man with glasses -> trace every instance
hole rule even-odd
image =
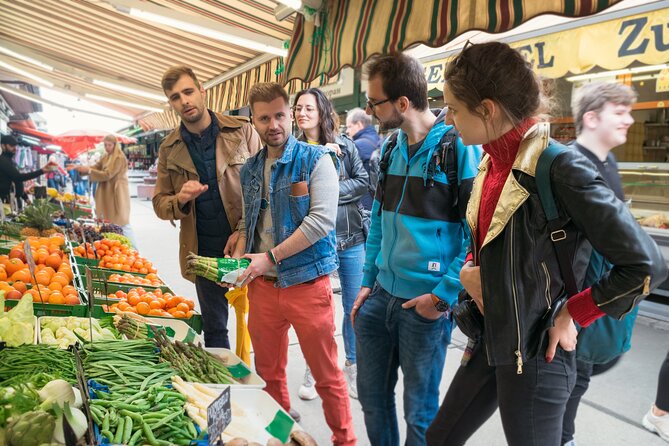
[[[400,128],[398,132],[386,140],[382,149],[381,172],[372,211],[372,223],[366,247],[363,284],[351,312],[357,338],[358,366],[358,393],[364,414],[368,437],[372,445],[400,445],[394,391],[400,366],[404,379],[404,410],[407,427],[406,445],[425,445],[425,431],[439,408],[439,387],[452,327],[451,309],[461,288],[459,277],[469,243],[469,234],[464,223],[465,210],[481,154],[479,147],[465,147],[445,119],[443,110],[437,117],[428,108],[426,80],[420,62],[406,55],[398,54],[379,57],[368,66],[367,112],[378,119],[382,130]]]

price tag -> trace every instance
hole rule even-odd
[[[85,271],[86,280],[88,295],[89,319],[90,338],[91,344],[93,341],[93,331],[92,316],[94,304],[93,286],[91,270],[87,265]]]
[[[24,251],[27,263],[29,267],[29,270],[32,276],[34,277],[36,265],[32,254],[31,247],[27,238],[24,242]]]
[[[24,242],[24,254],[26,258],[26,262],[28,265],[29,271],[34,283],[38,283],[37,282],[35,274],[36,267],[34,259],[32,254],[31,247],[27,238]],[[43,299],[41,293],[41,287],[38,286],[37,288],[39,296],[39,302],[43,303]]]
[[[207,409],[208,425],[208,430],[209,445],[216,445],[220,437],[231,421],[232,417],[230,395],[230,387],[228,386],[223,391],[220,396],[209,405]]]

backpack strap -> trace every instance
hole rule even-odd
[[[558,208],[552,191],[551,176],[551,166],[556,157],[570,149],[562,145],[551,143],[542,153],[538,160],[535,179],[540,200],[547,220],[547,224],[556,254],[561,274],[565,284],[565,288],[569,297],[578,293],[578,289],[576,283],[571,261],[571,255],[568,250],[567,235],[566,231],[560,226]]]
[[[441,166],[445,166],[445,169],[448,183],[452,191],[452,207],[458,206],[459,202],[458,162],[457,151],[457,141],[458,133],[454,126],[450,130],[443,135],[440,142],[441,150]]]
[[[381,216],[385,192],[385,179],[388,169],[391,156],[397,145],[397,141],[399,133],[399,129],[388,136],[388,142],[382,154],[379,164],[379,174],[377,186],[377,194],[379,197],[380,204],[377,215]]]

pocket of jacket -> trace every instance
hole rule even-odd
[[[300,225],[302,221],[309,211],[310,201],[310,194],[299,196],[289,196],[289,204],[291,216],[292,220],[296,227]]]

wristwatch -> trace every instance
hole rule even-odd
[[[434,305],[437,311],[444,313],[450,310],[450,305],[446,302],[438,297],[434,294],[431,294],[431,298]]]

